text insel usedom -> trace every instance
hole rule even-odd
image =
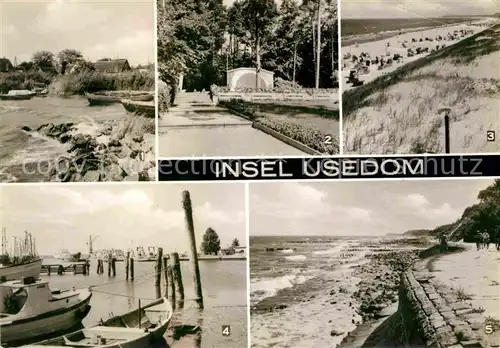
[[[276,178],[293,177],[293,174],[285,172],[284,167],[284,160],[272,160],[261,159],[253,161],[246,160],[242,161],[237,160],[223,161],[217,161],[215,164],[215,173],[217,178],[222,178],[231,177],[237,178],[242,177],[251,179],[254,178]]]

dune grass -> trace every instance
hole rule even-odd
[[[498,104],[494,102],[500,94],[500,80],[492,70],[498,69],[498,59],[496,55],[500,48],[500,25],[496,25],[455,44],[405,65],[360,87],[346,91],[343,95],[344,149],[345,153],[360,153],[364,154],[377,153],[438,153],[444,151],[444,116],[438,112],[440,108],[449,107],[452,111],[450,116],[452,151],[469,152],[489,152],[496,145],[485,141],[486,130],[495,129],[499,125],[498,116]]]
[[[494,52],[500,50],[499,30],[500,24],[495,26],[433,53],[402,66],[393,72],[379,77],[372,81],[359,87],[344,92],[342,97],[343,117],[348,117],[359,109],[371,105],[371,100],[368,99],[371,95],[388,88],[404,80],[419,69],[436,61],[451,58],[454,64],[467,64],[477,58]],[[477,39],[481,37],[481,41]]]

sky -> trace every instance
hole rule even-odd
[[[494,180],[450,180],[426,181],[344,182],[298,183],[289,182],[283,183],[258,183],[250,185],[250,203],[249,210],[250,236],[284,235],[381,236],[390,233],[398,234],[415,229],[429,229],[456,221],[462,214],[465,208],[477,202],[477,193],[491,184]]]
[[[104,2],[96,0],[32,0],[28,1],[22,0],[12,1],[0,0],[1,20],[0,57],[6,57],[12,60],[16,57],[18,63],[29,60],[36,51],[46,50],[56,54],[62,50],[67,48],[80,50],[85,58],[94,61],[101,58],[128,58],[130,65],[146,64],[155,60],[154,0],[108,0]]]
[[[90,235],[98,237],[93,244],[95,250],[117,248],[125,251],[132,246],[154,246],[163,247],[165,252],[177,252],[182,253],[189,250],[189,238],[184,223],[184,213],[182,207],[182,191],[187,190],[191,193],[196,239],[199,250],[204,232],[210,226],[218,233],[222,247],[226,247],[236,237],[243,247],[246,243],[246,227],[244,185],[240,183],[204,184],[127,184],[121,183],[117,185],[109,184],[72,184],[30,185],[26,186],[10,185],[2,188],[0,226],[5,227],[10,241],[16,236],[22,236],[25,229],[35,237],[37,250],[40,255],[54,255],[65,249],[73,253],[79,252],[88,253],[87,241]]]
[[[434,18],[446,15],[488,15],[500,12],[500,2],[497,0],[482,0],[468,1],[446,0],[346,0],[341,0],[341,16],[345,18],[426,18],[430,17]],[[222,0],[226,6],[230,6],[235,0]],[[279,0],[275,0],[278,5],[282,2]]]
[[[448,15],[488,15],[500,12],[500,2],[497,0],[479,0],[469,1],[447,0],[423,0],[419,1],[415,0],[341,0],[341,18],[348,18],[433,18]]]

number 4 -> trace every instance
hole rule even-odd
[[[222,325],[222,335],[225,336],[230,336],[230,326],[228,325]]]

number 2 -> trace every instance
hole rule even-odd
[[[325,145],[331,145],[332,143],[332,136],[328,135],[326,136],[325,137]]]

